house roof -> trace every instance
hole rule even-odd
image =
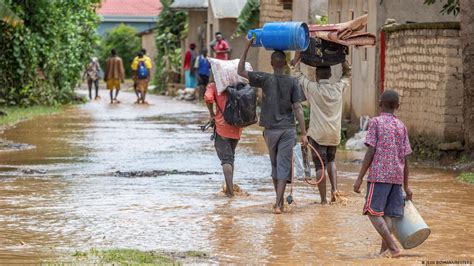
[[[208,7],[208,0],[176,0],[172,3],[171,8],[172,9],[179,10],[183,10],[202,9],[207,9]]]
[[[100,15],[104,17],[117,16],[124,17],[122,16],[141,17],[145,17],[158,16],[161,11],[162,7],[160,0],[104,0],[101,5],[97,12]]]
[[[213,14],[215,18],[221,19],[226,18],[237,18],[240,14],[241,11],[245,5],[247,1],[248,0],[209,0],[212,7]]]

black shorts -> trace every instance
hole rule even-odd
[[[324,167],[326,168],[328,163],[334,162],[337,149],[337,146],[329,146],[319,145],[315,140],[310,137],[308,137],[309,144],[315,148],[321,157],[324,163]],[[313,160],[316,170],[318,170],[322,169],[322,165],[319,159],[312,149],[311,150]]]
[[[198,85],[201,86],[207,87],[206,86],[208,85],[209,81],[209,76],[203,75],[199,75],[198,81]]]
[[[222,137],[217,134],[215,139],[214,144],[218,157],[221,161],[221,165],[227,164],[234,165],[235,154],[235,150],[239,141],[240,140]]]

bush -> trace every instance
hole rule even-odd
[[[52,105],[70,102],[75,99],[74,89],[79,81],[84,65],[89,59],[94,50],[96,38],[96,30],[99,20],[95,11],[101,0],[83,0],[79,1],[59,0],[2,0],[3,6],[10,9],[23,23],[17,25],[0,20],[0,50],[2,54],[2,60],[0,60],[0,105],[18,105],[25,106],[37,104],[43,104]]]
[[[132,27],[128,26],[124,24],[120,24],[120,25],[108,31],[101,41],[100,50],[99,54],[101,66],[105,69],[105,63],[107,59],[110,55],[111,50],[114,48],[116,49],[118,56],[122,58],[125,70],[126,77],[131,77],[131,64],[134,58],[137,54],[141,48],[140,39],[137,35],[136,30]]]

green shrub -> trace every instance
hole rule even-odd
[[[25,106],[37,104],[43,104],[52,105],[70,102],[75,99],[74,89],[79,81],[84,65],[89,59],[93,52],[96,39],[96,30],[99,20],[95,11],[101,0],[83,0],[79,1],[59,0],[1,0],[4,7],[8,8],[23,22],[19,25],[11,24],[8,20],[0,21],[0,49],[2,56],[0,63],[0,105],[18,105]]]
[[[137,54],[141,48],[140,39],[137,35],[136,30],[132,27],[128,26],[124,24],[120,24],[120,25],[114,28],[107,32],[101,41],[99,56],[100,58],[101,65],[105,70],[105,63],[107,59],[110,55],[112,49],[115,48],[117,52],[118,56],[122,58],[125,70],[126,77],[131,77],[131,64],[134,58]]]
[[[457,181],[458,180],[465,183],[474,184],[474,172],[463,172],[457,177]]]

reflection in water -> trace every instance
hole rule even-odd
[[[154,96],[150,96],[151,106],[139,106],[131,104],[134,100],[131,94],[123,93],[123,104],[111,106],[104,102],[93,102],[59,115],[38,118],[21,124],[1,136],[12,141],[34,145],[36,149],[0,153],[0,263],[33,262],[54,258],[62,258],[77,250],[126,247],[148,250],[182,251],[197,250],[209,252],[223,263],[235,262],[244,264],[271,263],[292,264],[357,262],[375,264],[393,261],[376,256],[380,240],[367,218],[361,215],[363,196],[349,193],[360,166],[348,163],[363,156],[359,153],[339,152],[340,188],[349,197],[346,205],[320,206],[316,189],[297,181],[294,191],[297,207],[282,215],[274,216],[271,210],[274,194],[270,178],[269,162],[260,129],[256,127],[248,128],[237,150],[236,169],[236,182],[250,195],[229,200],[218,193],[223,182],[220,166],[209,138],[210,133],[201,133],[198,126],[207,119],[204,107]],[[396,262],[410,264],[424,260],[473,260],[474,252],[472,222],[474,218],[474,187],[454,182],[453,173],[436,170],[415,169],[411,172],[415,204],[433,232],[429,239],[422,246],[406,252],[410,255]]]

